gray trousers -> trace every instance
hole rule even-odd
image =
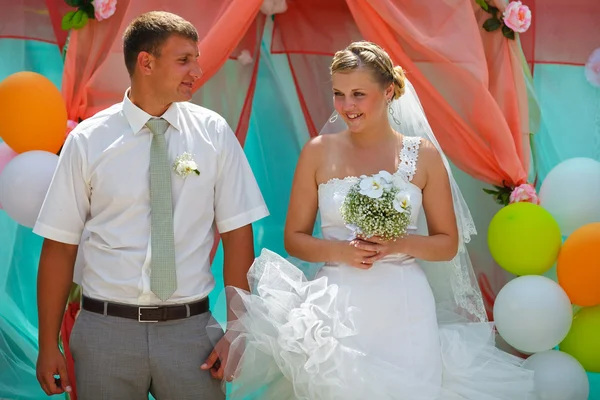
[[[153,323],[141,323],[135,320],[101,315],[82,310],[77,318],[70,337],[70,347],[75,365],[76,385],[78,398],[82,400],[147,400],[149,392],[158,400],[221,400],[226,398],[220,381],[212,378],[209,371],[201,370],[200,367],[212,350],[214,338],[210,339],[206,328],[209,321],[214,321],[209,312],[182,320]]]

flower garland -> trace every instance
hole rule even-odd
[[[89,19],[95,19],[98,21],[104,20],[110,18],[116,11],[117,0],[65,0],[66,4],[77,9],[78,10],[66,12],[61,22],[61,26],[63,30],[76,29],[81,29],[88,23]]]
[[[528,6],[522,4],[521,1],[514,1],[510,2],[502,14],[500,19],[499,12],[501,11],[497,8],[488,4],[485,0],[475,0],[478,5],[484,10],[492,15],[492,16],[484,22],[483,27],[486,31],[490,32],[501,29],[503,35],[507,38],[513,40],[515,39],[515,32],[519,33],[523,33],[527,31],[531,24],[532,19],[532,15]]]

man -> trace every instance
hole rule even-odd
[[[268,215],[266,206],[240,145],[224,119],[214,112],[189,103],[194,82],[201,74],[198,64],[198,33],[192,25],[180,17],[166,12],[149,12],[131,22],[124,35],[124,57],[132,82],[122,101],[83,122],[71,133],[64,146],[58,166],[34,230],[45,239],[40,260],[38,280],[39,335],[38,381],[48,395],[71,391],[64,358],[57,344],[60,325],[73,275],[73,268],[83,229],[90,237],[82,240],[82,309],[70,336],[70,346],[75,364],[78,394],[81,399],[147,399],[150,392],[156,399],[225,399],[219,379],[224,371],[205,329],[210,317],[207,296],[214,286],[209,259],[216,224],[223,240],[225,285],[248,289],[246,274],[254,258],[251,223]]]

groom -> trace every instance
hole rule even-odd
[[[73,276],[74,263],[84,228],[90,235],[81,245],[83,264],[81,283],[83,292],[82,309],[70,337],[70,346],[75,364],[78,396],[83,399],[147,399],[149,391],[158,399],[225,399],[219,380],[224,368],[215,355],[206,328],[210,318],[208,295],[215,285],[209,258],[216,226],[223,240],[225,285],[247,289],[246,273],[254,259],[252,223],[269,214],[242,149],[225,120],[216,113],[190,103],[194,81],[200,77],[197,31],[190,23],[178,16],[164,12],[150,12],[137,17],[124,32],[124,58],[132,82],[122,101],[84,121],[69,136],[61,152],[59,163],[33,231],[45,238],[40,259],[38,281],[39,335],[38,380],[48,395],[71,391],[64,358],[58,346],[59,329]]]

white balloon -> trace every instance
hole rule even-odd
[[[563,352],[554,350],[537,353],[527,359],[524,364],[524,367],[534,371],[535,390],[539,400],[587,400],[590,392],[590,387],[587,373],[580,363],[572,356]]]
[[[539,193],[541,206],[551,213],[559,225],[563,236],[567,236],[580,227],[593,222],[600,222],[600,203],[598,199],[600,195],[600,162],[590,158],[579,157],[569,159],[560,163],[551,170],[542,183]]]
[[[572,323],[573,313],[570,301],[564,290],[555,282],[543,276],[532,275],[518,277],[509,282],[501,289],[496,298],[493,310],[495,325],[500,335],[508,344],[521,351],[528,353],[534,353],[549,350],[555,347],[565,338],[569,331]]]
[[[34,226],[58,162],[58,156],[47,151],[28,151],[18,155],[7,164],[0,175],[0,203],[8,215],[18,223],[31,228]]]

